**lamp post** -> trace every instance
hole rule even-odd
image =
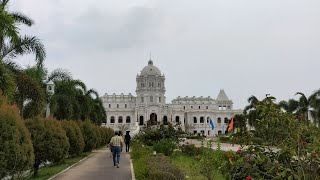
[[[54,93],[54,86],[55,86],[53,82],[51,81],[49,81],[46,85],[46,90],[48,94],[48,99],[46,111],[46,117],[47,119],[50,115],[50,105],[51,97]]]

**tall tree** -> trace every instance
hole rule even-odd
[[[312,118],[315,121],[319,121],[320,115],[320,90],[317,90],[308,97],[305,94],[301,92],[297,92],[296,95],[300,95],[299,101],[299,105],[297,109],[297,113],[303,116],[303,118],[308,124],[310,120]],[[309,115],[311,115],[311,117],[310,119]]]

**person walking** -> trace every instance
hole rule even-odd
[[[112,137],[110,141],[110,143],[112,147],[113,163],[115,167],[119,168],[120,154],[122,150],[124,141],[123,140],[122,136],[119,135],[119,131],[115,131],[115,136]]]
[[[126,130],[125,140],[126,148],[126,152],[129,152],[130,147],[130,143],[131,137],[128,130],[127,132]]]

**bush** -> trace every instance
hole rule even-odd
[[[110,141],[114,134],[114,133],[113,129],[109,128],[102,128],[104,131],[106,135],[106,144],[109,144]]]
[[[33,148],[30,134],[21,119],[19,115],[19,111],[16,106],[8,105],[5,97],[0,96],[0,180],[6,176],[11,175],[16,175],[20,173],[30,169],[34,162],[34,152]]]
[[[84,151],[86,152],[90,152],[97,147],[97,143],[99,142],[98,137],[97,131],[96,130],[95,125],[93,125],[90,121],[87,121],[83,122],[78,122],[80,123],[81,131],[82,132],[85,144]]]
[[[83,152],[85,144],[84,143],[84,139],[80,129],[78,125],[73,121],[63,121],[62,124],[68,138],[70,146],[69,151],[69,155],[72,156],[80,155]]]
[[[59,121],[52,119],[47,120],[40,118],[35,118],[31,120],[28,120],[26,124],[31,134],[35,155],[34,171],[34,175],[36,176],[40,165],[48,161],[53,163],[60,162],[68,155],[69,146],[68,138],[65,131],[63,130]]]
[[[143,130],[144,131],[137,136],[136,135],[136,139],[138,139],[148,146],[152,146],[153,144],[154,143],[166,138],[171,138],[173,141],[178,142],[179,132],[175,130],[173,126],[171,125],[166,126],[162,125],[159,127],[155,126],[149,127]]]
[[[170,163],[169,159],[165,156],[158,155],[154,157],[150,157],[147,161],[147,164],[149,176],[148,179],[153,180],[184,180],[186,176],[185,175],[180,169]]]
[[[171,139],[167,138],[168,139],[162,139],[158,142],[154,143],[153,147],[155,151],[160,152],[158,153],[163,153],[167,156],[171,155],[174,149],[177,147],[175,142]]]
[[[180,147],[181,149],[181,151],[185,154],[189,156],[197,156],[201,154],[203,152],[204,148],[199,148],[194,146],[196,145],[192,144],[184,144]]]
[[[221,142],[230,142],[230,137],[224,136],[220,136],[219,139]]]
[[[204,137],[202,136],[188,136],[185,138],[190,139],[202,139]]]

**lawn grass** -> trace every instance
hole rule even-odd
[[[189,156],[185,155],[180,152],[176,152],[174,155],[170,156],[170,160],[171,159],[173,164],[177,166],[186,173],[187,179],[194,180],[206,180],[207,178],[199,173],[197,163],[198,165],[198,160],[194,157]],[[225,180],[225,179],[222,175],[218,174],[213,178],[216,180]]]
[[[76,163],[82,159],[89,155],[89,153],[84,153],[79,156],[65,159],[64,162],[57,164],[51,165],[44,167],[39,170],[38,175],[37,177],[33,177],[33,176],[28,179],[33,180],[44,180],[49,178],[62,171],[72,165]]]

